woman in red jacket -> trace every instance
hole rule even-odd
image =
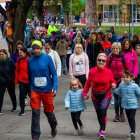
[[[24,47],[22,47],[19,51],[19,56],[20,56],[17,60],[16,68],[15,73],[15,84],[18,84],[19,83],[20,94],[19,97],[20,101],[21,113],[20,111],[19,116],[21,116],[25,115],[24,109],[25,107],[25,98],[28,92],[28,80],[27,65],[27,59],[28,59],[30,54],[28,54],[27,49]]]
[[[103,35],[102,40],[104,41],[100,43],[103,45],[101,46],[105,49],[104,50],[107,48],[111,48],[112,47],[111,42],[107,41],[109,40],[107,35]]]
[[[106,113],[107,111],[108,106],[110,101],[111,95],[111,90],[110,86],[114,89],[116,88],[116,84],[112,74],[111,70],[107,69],[105,66],[106,60],[107,58],[105,54],[104,53],[100,53],[97,57],[97,66],[90,70],[89,73],[88,79],[85,85],[83,92],[83,98],[86,99],[87,99],[87,94],[91,86],[92,86],[91,96],[97,115],[100,126],[99,132],[98,134],[100,135],[100,139],[104,140],[105,139],[105,135],[104,133],[106,124],[105,120],[107,121]]]
[[[126,56],[124,56],[121,50],[121,43],[117,42],[114,42],[112,45],[112,53],[109,57],[108,55],[106,66],[108,68],[112,71],[114,79],[115,79],[117,86],[118,87],[121,81],[121,80],[123,73],[124,70],[130,70],[130,66],[128,60]],[[113,122],[118,122],[119,120],[119,108],[120,110],[120,117],[122,123],[123,121],[124,123],[125,119],[123,111],[123,108],[121,106],[121,97],[115,94],[114,95],[114,104],[115,112],[116,114],[114,119]]]

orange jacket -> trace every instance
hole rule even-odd
[[[7,36],[10,35],[12,35],[12,29],[11,28],[7,28]]]

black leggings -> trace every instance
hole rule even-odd
[[[69,70],[69,59],[71,55],[72,54],[67,54],[66,64],[67,66],[67,70]]]
[[[22,109],[26,108],[25,107],[25,99],[28,93],[29,93],[28,88],[28,83],[24,83],[20,81],[19,82],[19,86],[20,92],[19,97],[21,110]]]
[[[135,119],[136,109],[125,109],[125,110],[128,120],[130,126],[131,132],[132,133],[136,134],[135,133]]]
[[[80,119],[81,111],[76,112],[74,113],[75,112],[71,112],[71,116],[73,124],[76,130],[77,128],[78,130],[77,121],[79,125],[82,126],[83,125]]]
[[[0,112],[2,108],[4,95],[6,88],[7,86],[8,92],[9,94],[12,102],[14,110],[17,106],[17,104],[15,92],[15,84],[6,85],[2,84],[0,84]]]
[[[100,130],[101,130],[105,131],[106,123],[107,120],[104,118],[106,118],[107,110],[110,100],[110,98],[106,98],[100,101],[96,100],[92,100],[97,114],[98,120],[100,126]]]
[[[85,75],[73,76],[78,79],[79,79],[79,80],[81,83],[83,87],[84,88],[86,81],[86,75],[84,74]]]

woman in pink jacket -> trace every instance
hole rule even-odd
[[[74,53],[70,56],[69,63],[69,73],[71,77],[71,78],[75,78],[74,77],[79,79],[82,84],[83,88],[84,88],[87,77],[88,79],[89,67],[89,62],[88,57],[86,53],[84,53],[83,48],[81,44],[76,44],[74,49]]]
[[[138,74],[139,63],[138,65],[138,58],[136,52],[132,47],[131,43],[129,39],[125,39],[123,42],[122,47],[123,54],[127,57],[130,64],[130,69],[133,73],[134,81],[137,76]]]
[[[118,87],[121,81],[122,75],[124,70],[127,69],[125,70],[130,70],[130,66],[128,60],[126,56],[124,56],[121,50],[121,43],[117,42],[114,42],[112,45],[112,54],[107,58],[106,67],[110,69],[112,71],[114,79],[115,79],[117,86]],[[121,106],[121,97],[115,94],[114,95],[114,104],[115,112],[116,114],[114,119],[113,122],[118,122],[119,120],[119,108],[120,110],[120,118],[123,123],[125,120],[124,114],[123,111],[124,110]]]

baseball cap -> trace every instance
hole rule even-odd
[[[106,54],[110,54],[111,52],[111,48],[106,48],[104,52]]]

